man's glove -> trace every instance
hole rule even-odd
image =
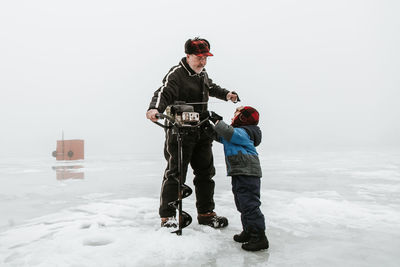
[[[232,91],[231,93],[236,95],[237,97],[237,99],[235,103],[240,102],[241,101],[238,95],[235,91]]]
[[[212,111],[211,110],[209,120],[213,122],[215,124],[217,121],[222,120],[223,120],[223,117]]]

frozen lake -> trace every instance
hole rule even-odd
[[[217,169],[215,198],[217,213],[228,217],[230,224],[226,229],[216,230],[193,223],[183,230],[183,236],[177,236],[159,227],[158,206],[161,177],[165,166],[164,160],[158,155],[149,154],[91,158],[73,163],[57,162],[52,158],[19,159],[7,158],[0,161],[0,266],[339,266],[400,266],[400,151],[372,152],[281,153],[260,152],[264,176],[262,180],[262,210],[266,218],[267,234],[270,241],[270,250],[253,253],[242,251],[239,244],[232,241],[232,236],[241,231],[239,214],[235,209],[230,188],[230,179],[226,175],[221,146],[215,145],[215,160]],[[184,200],[184,209],[195,218],[194,195]],[[188,183],[192,188],[192,173],[188,172]]]

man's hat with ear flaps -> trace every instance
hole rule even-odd
[[[211,54],[210,51],[210,44],[206,39],[202,39],[198,37],[195,37],[197,38],[187,40],[185,44],[185,53],[188,54],[193,54],[197,56],[213,56],[212,52]]]

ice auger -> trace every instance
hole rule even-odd
[[[178,210],[178,230],[171,232],[182,236],[182,229],[188,226],[192,221],[192,217],[186,212],[182,210],[182,200],[192,194],[192,189],[183,183],[183,176],[184,178],[183,168],[182,136],[190,133],[190,131],[201,126],[201,125],[209,119],[207,118],[201,121],[199,113],[194,112],[193,106],[188,105],[183,102],[175,102],[175,104],[168,107],[166,111],[167,114],[158,113],[156,117],[167,121],[163,124],[158,122],[154,122],[165,129],[172,129],[173,133],[175,133],[177,137],[178,151],[178,199],[168,204]]]

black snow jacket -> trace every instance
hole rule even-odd
[[[184,101],[187,103],[208,102],[209,96],[218,98],[226,101],[226,96],[229,92],[229,91],[215,84],[209,77],[205,69],[199,74],[195,73],[189,66],[186,61],[185,56],[178,65],[172,67],[163,80],[163,84],[159,89],[155,91],[148,109],[157,109],[160,113],[164,112],[167,106],[174,104],[175,101]],[[199,105],[193,105],[194,111],[200,113],[207,110],[207,104],[203,104]]]

